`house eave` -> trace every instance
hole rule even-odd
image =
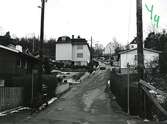
[[[143,48],[143,50],[150,51],[150,52],[159,53],[159,54],[163,52],[160,51],[154,50],[153,49]],[[119,54],[123,54],[126,53],[137,50],[137,48],[129,50],[127,50],[119,52]]]

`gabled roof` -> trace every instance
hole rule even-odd
[[[10,48],[2,45],[0,45],[0,49],[2,49],[10,52],[13,53],[23,56],[33,59],[38,61],[38,59],[33,56],[26,53],[20,52],[19,50]]]
[[[136,37],[129,43],[132,44],[137,44],[137,37]]]
[[[119,52],[119,54],[123,54],[126,53],[137,50],[137,48],[129,50],[127,50]],[[161,53],[163,52],[155,50],[144,48],[143,49],[143,50],[152,52],[157,53]]]

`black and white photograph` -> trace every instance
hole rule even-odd
[[[167,124],[167,0],[0,0],[0,124]]]

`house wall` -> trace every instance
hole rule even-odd
[[[15,73],[16,65],[16,55],[13,53],[8,52],[4,50],[0,49],[0,74],[14,74]]]
[[[6,110],[18,107],[23,105],[23,95],[25,95],[22,87],[15,87],[17,82],[12,81],[12,77],[17,75],[20,76],[27,74],[27,72],[31,73],[32,71],[32,67],[34,68],[38,63],[39,62],[35,59],[22,53],[17,53],[13,51],[6,49],[0,48],[0,78],[1,82],[0,91],[0,111]],[[22,84],[19,85],[22,86]]]
[[[65,44],[62,43],[60,44],[56,44],[56,55],[55,53],[56,57],[55,56],[56,60],[72,60],[72,44],[70,43],[63,43]]]
[[[76,64],[77,66],[80,62],[80,65],[87,65],[90,61],[90,53],[89,49],[87,45],[73,45],[72,54],[73,55],[72,58],[73,60]],[[77,57],[77,54],[79,53],[83,54],[83,57]],[[78,46],[83,46],[83,48],[82,49],[78,49]]]
[[[0,78],[4,79],[5,78],[11,77],[13,75],[23,75],[29,73],[33,72],[32,71],[32,68],[37,68],[35,67],[39,64],[38,63],[37,61],[33,61],[32,58],[29,58],[23,55],[21,56],[20,54],[8,51],[9,50],[0,49]]]
[[[135,61],[135,55],[137,55],[137,50],[133,50],[135,51],[131,51],[126,53],[121,54],[121,63],[120,61],[121,65],[121,68],[127,68],[127,63],[128,63],[133,66],[137,66],[137,57]],[[154,60],[154,58],[158,57],[159,59],[159,54],[154,52],[144,50],[144,63],[146,67],[146,63],[150,62],[150,61]]]

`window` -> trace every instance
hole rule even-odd
[[[135,59],[136,62],[137,60],[137,56],[136,54],[134,59]]]
[[[77,53],[77,58],[83,58],[83,53]]]
[[[27,61],[25,61],[25,65],[24,68],[27,69],[28,65]]]
[[[25,64],[26,64],[24,59],[22,59],[21,67],[24,68],[25,68]]]
[[[83,45],[79,45],[78,44],[77,49],[83,49]]]
[[[21,68],[21,65],[22,63],[20,58],[18,58],[16,63],[17,65],[17,67]]]
[[[0,87],[4,87],[5,85],[5,80],[1,79],[0,80]]]
[[[16,63],[17,65],[17,67],[25,69],[27,69],[28,65],[28,62],[26,60],[19,58],[18,58]]]

